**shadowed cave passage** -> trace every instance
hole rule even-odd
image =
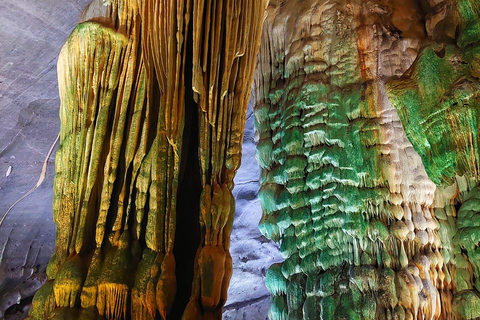
[[[192,33],[190,32],[186,42],[185,95],[185,124],[183,136],[182,151],[177,198],[177,222],[175,234],[175,242],[173,252],[176,258],[177,295],[171,311],[167,319],[180,319],[190,298],[194,272],[195,255],[200,244],[201,232],[199,223],[200,197],[202,190],[199,164],[198,157],[199,140],[198,125],[198,104],[193,100],[192,81],[192,76],[191,72],[192,68]]]

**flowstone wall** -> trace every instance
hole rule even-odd
[[[221,318],[232,273],[232,259],[229,251],[235,204],[232,193],[234,176],[240,165],[242,140],[256,54],[258,49],[265,3],[227,1],[212,4],[195,1],[121,1],[91,2],[61,52],[58,63],[61,126],[55,169],[53,215],[57,227],[55,251],[47,267],[48,280],[35,294],[29,314],[31,319],[138,319]]]
[[[256,156],[262,169],[260,196],[264,211],[260,227],[264,235],[280,244],[285,261],[270,268],[267,274],[267,286],[273,295],[269,319],[473,319],[480,316],[480,297],[477,286],[478,262],[477,202],[478,156],[478,84],[479,2],[467,1],[309,1],[302,2],[270,1],[255,78],[256,118],[260,139]]]

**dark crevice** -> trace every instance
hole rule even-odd
[[[455,212],[457,215],[461,207],[462,203],[459,201],[455,203],[454,208],[455,208]]]
[[[4,315],[5,319],[17,319],[16,315],[20,316],[27,313],[27,309],[29,308],[31,304],[33,299],[33,295],[31,295],[20,300],[18,304],[15,304],[11,306],[5,311]]]
[[[193,37],[190,29],[186,43],[185,76],[185,122],[183,136],[178,190],[177,195],[176,226],[174,246],[173,252],[176,260],[176,269],[177,291],[174,303],[171,311],[168,317],[169,320],[175,320],[180,319],[190,298],[192,284],[193,280],[194,262],[197,249],[200,244],[199,205],[199,201],[202,188],[201,183],[198,150],[199,142],[198,107],[194,100],[192,86]]]

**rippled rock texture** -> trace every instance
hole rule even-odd
[[[269,315],[270,319],[468,319],[480,317],[480,300],[476,285],[478,270],[477,194],[478,164],[478,77],[479,5],[477,1],[295,1],[269,1],[255,80],[255,112],[259,137],[257,158],[262,170],[260,196],[264,212],[260,228],[265,236],[280,243],[285,261],[270,268],[267,274],[267,285],[273,296]]]

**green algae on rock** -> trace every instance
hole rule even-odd
[[[437,224],[431,210],[435,186],[428,178],[418,157],[401,130],[401,124],[395,111],[386,98],[383,78],[402,75],[415,59],[420,40],[425,38],[416,5],[397,11],[402,1],[390,1],[382,6],[374,1],[312,1],[303,3],[274,1],[269,4],[257,66],[260,71],[255,80],[256,122],[259,138],[257,158],[262,169],[260,198],[265,213],[259,227],[266,237],[279,242],[285,260],[280,266],[275,264],[267,274],[267,286],[273,295],[269,319],[384,319],[439,318],[440,294],[435,287],[438,264],[426,266],[415,264],[429,254],[436,257],[440,249]],[[410,36],[402,39],[391,33],[396,27]],[[408,285],[399,285],[403,276],[408,278]],[[416,172],[416,177],[408,174],[409,167]],[[279,289],[285,281],[287,290]],[[405,61],[397,62],[403,54]],[[388,69],[393,64],[398,68]],[[402,23],[397,15],[402,15]]]

